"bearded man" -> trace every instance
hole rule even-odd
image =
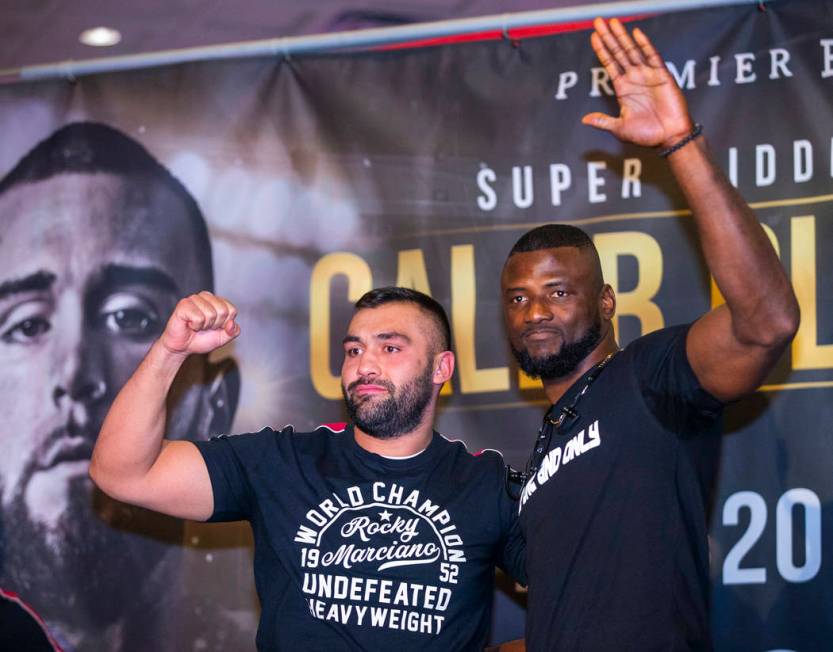
[[[67,124],[36,145],[0,180],[0,406],[2,417],[0,466],[0,588],[20,596],[41,619],[62,650],[97,651],[178,650],[176,641],[159,642],[163,632],[175,631],[181,622],[176,609],[183,591],[178,585],[185,536],[181,522],[110,500],[94,489],[87,472],[95,438],[109,406],[154,339],[162,332],[166,318],[181,295],[214,285],[214,275],[207,225],[198,204],[179,180],[134,139],[106,124],[84,122]],[[171,400],[170,429],[181,434],[227,432],[237,404],[239,377],[228,360],[218,365],[195,355],[182,371]],[[0,618],[0,635],[11,635],[11,620]]]
[[[552,405],[538,434],[522,482],[520,523],[527,537],[529,589],[526,641],[529,650],[711,650],[707,603],[709,585],[706,508],[709,450],[714,444],[723,405],[755,390],[783,352],[798,327],[798,305],[782,266],[753,213],[710,158],[700,125],[693,124],[682,94],[649,39],[637,28],[631,36],[620,22],[597,19],[591,44],[614,84],[621,115],[588,114],[583,121],[638,145],[659,147],[690,206],[707,264],[727,301],[694,322],[649,333],[619,351],[612,325],[616,304],[613,288],[604,283],[598,254],[589,236],[572,225],[546,225],[529,231],[516,242],[502,270],[503,307],[510,344],[523,370],[542,379],[546,396]]]
[[[99,487],[116,499],[181,518],[216,521],[245,519],[251,523],[255,541],[254,571],[262,612],[257,638],[258,649],[353,650],[483,650],[488,631],[495,563],[523,582],[524,546],[517,529],[517,506],[505,490],[505,469],[500,455],[490,451],[476,457],[432,429],[440,388],[453,375],[454,363],[447,317],[442,307],[428,296],[406,288],[381,288],[365,294],[357,303],[343,343],[342,388],[352,424],[345,427],[322,426],[311,433],[297,433],[290,427],[196,442],[163,439],[167,391],[181,364],[191,354],[207,354],[236,338],[240,332],[234,305],[206,291],[180,300],[164,331],[112,405],[96,444],[89,473]]]

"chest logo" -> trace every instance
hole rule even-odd
[[[563,444],[552,448],[543,459],[539,469],[535,475],[529,479],[522,492],[519,507],[519,512],[535,492],[539,488],[555,477],[560,469],[601,444],[601,438],[598,419],[582,430]]]
[[[303,591],[313,617],[352,625],[389,628],[434,635],[440,632],[466,557],[462,538],[448,511],[416,490],[408,491],[396,483],[375,482],[368,486],[353,486],[326,499],[308,511],[294,538],[300,550]]]

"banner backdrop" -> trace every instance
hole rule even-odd
[[[450,313],[459,368],[443,400],[438,429],[477,448],[499,448],[513,465],[523,467],[545,405],[539,385],[520,375],[505,346],[498,289],[499,272],[512,243],[530,227],[555,220],[577,224],[592,233],[618,300],[617,331],[621,345],[662,326],[692,321],[720,300],[699,252],[690,216],[661,158],[578,124],[586,111],[616,112],[611,89],[589,45],[587,30],[543,38],[286,60],[268,59],[216,62],[0,88],[0,174],[17,170],[0,185],[0,398],[2,409],[0,587],[17,593],[43,616],[67,650],[253,650],[258,611],[252,580],[250,539],[246,525],[186,525],[106,500],[86,480],[87,459],[107,407],[164,323],[180,294],[212,285],[240,307],[243,335],[222,356],[192,362],[174,399],[170,432],[190,438],[293,423],[300,429],[343,419],[338,378],[342,335],[354,300],[371,287],[399,283],[431,293]],[[833,528],[833,1],[781,0],[775,3],[666,15],[640,20],[675,74],[719,161],[762,221],[794,284],[803,311],[799,336],[759,392],[728,410],[713,503],[711,530],[713,632],[718,650],[829,650],[833,639],[833,566],[826,551]],[[522,596],[500,600],[496,637],[522,634]]]

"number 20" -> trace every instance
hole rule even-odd
[[[821,508],[818,496],[809,489],[794,488],[781,495],[776,507],[776,560],[779,573],[787,582],[806,582],[816,576],[820,568],[822,539],[821,526]],[[758,584],[766,582],[766,568],[740,568],[741,562],[763,533],[767,519],[767,506],[762,496],[756,492],[742,491],[730,495],[723,506],[722,525],[737,526],[739,521],[739,514],[742,508],[749,508],[751,517],[747,530],[727,554],[723,566],[723,584]],[[795,566],[793,559],[793,508],[801,504],[805,513],[805,558],[803,566]]]

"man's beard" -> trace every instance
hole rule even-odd
[[[378,439],[390,439],[412,432],[420,423],[433,394],[432,367],[429,363],[422,374],[398,388],[388,380],[360,378],[350,384],[346,389],[341,386],[350,420],[363,432]],[[355,400],[350,392],[361,383],[372,383],[386,388],[389,394],[386,398],[375,400],[372,395]]]
[[[57,523],[47,525],[29,511],[23,494],[32,474],[26,474],[16,494],[0,514],[0,586],[19,593],[50,623],[59,623],[92,632],[117,621],[142,608],[140,595],[149,593],[145,578],[154,574],[155,568],[172,549],[171,543],[180,543],[182,539],[181,522],[114,501],[95,489],[82,477],[71,480],[68,507]]]
[[[597,317],[594,324],[588,328],[584,335],[579,340],[570,343],[564,342],[558,351],[538,358],[533,358],[527,349],[519,350],[510,344],[512,351],[522,370],[531,377],[546,380],[562,378],[572,373],[579,365],[596,347],[601,338],[601,319]]]

